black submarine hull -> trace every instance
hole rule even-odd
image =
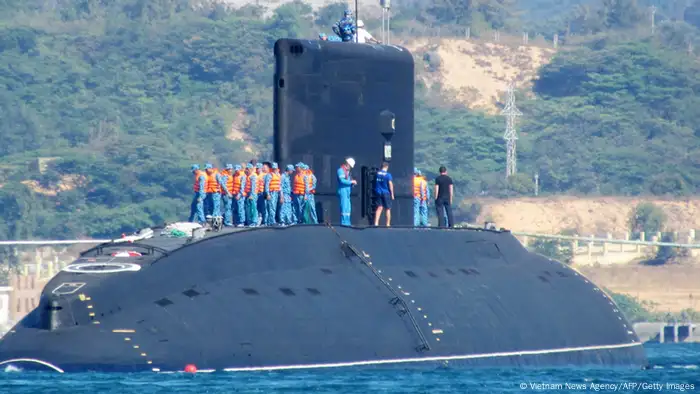
[[[255,229],[222,234],[185,245],[162,245],[158,238],[131,245],[103,245],[90,251],[46,284],[40,305],[0,341],[0,365],[15,364],[23,368],[50,368],[60,371],[182,371],[188,363],[203,371],[238,371],[359,366],[458,365],[491,366],[614,365],[643,366],[647,363],[642,345],[615,303],[601,290],[570,267],[528,252],[510,233],[482,230],[390,228],[353,228],[318,225]],[[152,247],[152,254],[133,258],[111,257],[112,251]]]

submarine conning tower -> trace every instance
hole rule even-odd
[[[58,301],[60,326],[42,323],[41,306],[17,325],[0,343],[0,364],[19,359],[39,360],[65,371],[176,371],[194,363],[200,370],[241,371],[354,366],[427,365],[517,366],[586,365],[646,365],[643,346],[614,302],[600,289],[568,266],[529,252],[508,232],[479,229],[356,228],[327,225],[299,225],[283,228],[226,229],[195,240],[154,236],[129,245],[105,244],[87,251],[81,258],[62,271],[44,288],[43,297]],[[114,259],[112,253],[136,249],[154,253]],[[260,245],[275,245],[267,253],[260,253]]]
[[[340,211],[337,190],[336,171],[348,156],[357,161],[351,175],[359,182],[351,194],[352,211],[351,220],[352,224],[368,223],[373,213],[371,190],[373,175],[387,154],[385,133],[390,132],[390,171],[393,175],[396,199],[392,208],[392,223],[396,225],[413,225],[414,113],[414,57],[406,48],[392,45],[379,45],[292,39],[280,39],[275,43],[274,108],[274,160],[280,163],[295,163],[301,161],[310,165],[318,175],[318,185],[316,191],[316,208],[320,222],[340,223]]]

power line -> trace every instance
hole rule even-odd
[[[507,122],[506,130],[503,136],[506,142],[507,151],[506,172],[506,178],[516,173],[517,169],[516,158],[517,160],[516,147],[517,135],[515,126],[516,118],[522,116],[522,114],[516,106],[515,101],[514,84],[512,83],[508,85],[507,96],[507,101],[502,113],[506,118]]]

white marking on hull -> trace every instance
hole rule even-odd
[[[64,373],[64,371],[60,368],[48,362],[36,359],[26,358],[16,358],[18,359],[13,359],[7,360],[0,362],[0,365],[15,363],[24,362],[36,363],[45,366],[54,370],[60,373]]]
[[[296,365],[287,365],[233,368],[225,368],[224,371],[231,372],[263,371],[280,370],[347,367],[376,365],[442,361],[477,359],[518,356],[552,354],[596,350],[617,349],[643,345],[639,342],[635,342],[626,344],[606,345],[537,350],[477,354],[427,357],[419,358],[410,358],[346,362]]]
[[[119,263],[108,262],[104,263],[84,263],[72,264],[65,267],[62,271],[76,273],[101,274],[106,274],[124,272],[133,272],[138,271],[142,268],[139,265],[131,263]]]

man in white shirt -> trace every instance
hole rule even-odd
[[[380,42],[373,37],[364,27],[364,22],[361,20],[357,20],[356,41],[358,43],[374,43],[379,44]]]

